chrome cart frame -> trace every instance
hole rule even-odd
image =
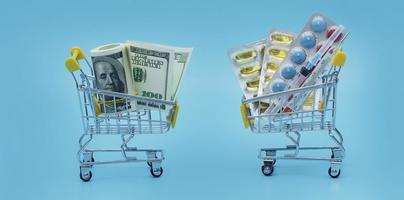
[[[289,98],[289,106],[293,107],[292,111],[273,113],[267,113],[263,112],[255,115],[251,114],[251,110],[247,109],[245,119],[253,133],[284,133],[287,138],[292,142],[292,145],[288,145],[284,148],[262,148],[259,152],[258,158],[262,160],[264,164],[261,168],[262,173],[267,176],[272,174],[276,160],[292,160],[290,159],[327,161],[331,163],[328,172],[331,177],[335,178],[340,175],[340,166],[345,155],[345,149],[343,145],[343,137],[339,130],[335,127],[336,115],[337,86],[340,69],[335,66],[331,66],[326,76],[325,74],[318,83],[314,85],[266,95],[250,99],[242,99],[242,104],[247,108],[253,103],[258,104],[258,110],[261,110],[261,102],[276,102],[276,99],[283,98]],[[335,144],[332,146],[304,146],[300,144],[301,132],[307,132],[308,131],[327,131],[328,135]],[[318,108],[313,104],[310,109],[302,110],[302,102],[308,95],[315,93],[321,94],[323,105]],[[307,150],[331,150],[331,157],[319,157],[299,156],[300,152]],[[279,152],[288,152],[281,155],[276,154]]]
[[[148,98],[139,96],[135,96],[103,90],[95,89],[95,80],[94,73],[90,64],[85,58],[81,58],[84,59],[89,69],[90,74],[86,74],[81,68],[74,71],[70,70],[76,84],[81,111],[82,120],[84,131],[79,140],[79,149],[77,153],[77,158],[80,164],[80,178],[87,183],[92,177],[92,169],[94,165],[133,162],[146,162],[150,168],[150,172],[153,177],[160,177],[164,171],[160,164],[165,159],[163,150],[159,149],[143,149],[135,147],[131,147],[127,144],[138,134],[160,134],[168,132],[171,126],[174,126],[178,108],[176,102]],[[89,148],[89,144],[93,141],[94,136],[100,135],[116,135],[121,137],[121,144],[119,148],[113,149],[95,149]],[[94,154],[107,153],[120,153],[122,157],[117,160],[109,160],[103,161],[94,159]],[[139,102],[143,105],[153,106],[153,109],[143,106],[138,106]],[[143,153],[143,156],[139,155],[129,155],[127,154]]]

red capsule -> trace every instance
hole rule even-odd
[[[328,28],[327,31],[327,38],[330,38],[333,33],[334,33],[337,28],[336,26],[332,26]],[[340,33],[337,37],[337,39],[333,42],[339,42],[343,37],[343,33]]]
[[[322,48],[323,44],[323,42],[319,44],[316,46],[316,52],[317,52]],[[334,50],[334,47],[332,46],[330,47],[329,47],[328,51],[327,49],[328,53],[332,54]]]
[[[321,49],[322,45],[323,44],[319,44],[318,46],[317,44],[316,51],[317,52]]]
[[[289,107],[285,107],[283,110],[283,112],[288,113],[288,112],[292,112],[292,109]]]

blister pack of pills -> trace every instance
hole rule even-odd
[[[274,29],[268,35],[265,47],[265,51],[261,67],[261,71],[258,92],[258,97],[269,93],[268,86],[273,76],[279,69],[281,63],[287,55],[291,44],[295,38],[295,34],[290,32]]]
[[[280,69],[273,76],[270,82],[264,90],[268,90],[270,93],[274,93],[309,85],[314,84],[316,79],[328,62],[330,57],[340,45],[347,34],[343,26],[337,24],[324,16],[320,14],[314,14],[309,19],[304,28],[292,43],[290,47],[290,51],[280,65]],[[269,113],[276,113],[281,111],[287,112],[291,110],[285,106],[292,97],[284,97],[279,99],[264,112]]]
[[[237,78],[244,95],[247,99],[258,96],[257,95],[261,70],[261,65],[264,51],[265,47],[265,39],[261,39],[261,40],[244,45],[240,47],[230,49],[228,53],[234,69]]]

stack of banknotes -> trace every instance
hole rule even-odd
[[[192,48],[183,48],[143,42],[137,41],[128,41],[124,43],[116,43],[99,46],[91,50],[91,56],[95,77],[95,86],[97,89],[128,94],[162,100],[176,101],[177,96],[181,81],[184,75],[192,53]],[[112,109],[105,108],[102,112],[107,113],[123,111],[129,108],[167,109],[159,104],[155,104],[151,101],[140,101],[132,102],[129,107],[127,102],[120,104],[118,100],[106,97],[100,97],[105,102],[112,101],[114,102],[107,105]],[[101,108],[105,107],[104,104]]]

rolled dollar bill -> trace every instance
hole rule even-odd
[[[128,59],[126,49],[126,45],[121,43],[114,43],[101,46],[95,48],[90,51],[95,76],[95,80],[94,85],[97,89],[115,92],[126,93],[132,90],[131,85],[126,83],[130,77]],[[114,98],[114,96],[98,95],[97,99],[102,113],[111,113],[123,111],[128,109],[132,107],[130,103],[123,99]]]

